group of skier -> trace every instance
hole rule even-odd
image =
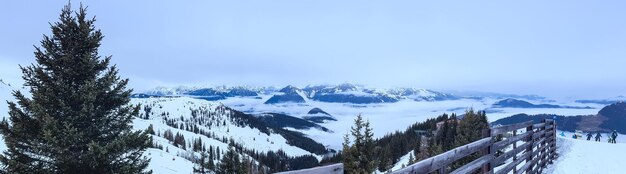
[[[618,135],[617,131],[615,130],[613,130],[613,131],[608,138],[609,138],[608,141],[610,143],[616,143],[616,139]],[[599,133],[596,133],[595,137],[595,141],[600,142],[600,141],[602,137],[603,136]],[[587,141],[590,141],[593,136],[593,135],[590,131],[587,135]]]

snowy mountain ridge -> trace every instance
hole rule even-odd
[[[412,88],[395,88],[387,89],[366,87],[362,85],[356,85],[347,83],[336,85],[308,85],[304,88],[300,88],[290,85],[279,89],[274,87],[233,86],[191,87],[182,86],[173,88],[164,87],[160,87],[137,94],[143,94],[157,96],[188,96],[213,101],[223,100],[230,97],[257,97],[263,95],[275,95],[274,99],[268,100],[267,104],[274,104],[286,102],[289,103],[306,103],[307,100],[312,100],[324,102],[337,103],[367,104],[374,103],[393,103],[404,99],[408,99],[418,101],[438,101],[460,99],[452,94],[444,93],[426,89]]]

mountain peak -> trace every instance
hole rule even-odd
[[[344,84],[340,84],[335,87],[338,90],[343,92],[348,91],[354,91],[358,90],[357,86],[349,83],[342,83]]]
[[[322,115],[331,116],[331,115],[319,108],[314,108],[310,110],[307,114],[308,115]]]
[[[285,87],[278,91],[281,92],[282,92],[286,94],[294,94],[302,90],[294,86],[290,85],[289,85]]]

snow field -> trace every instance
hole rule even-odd
[[[621,174],[626,173],[626,161],[623,160],[626,153],[626,144],[610,144],[606,142],[599,142],[580,140],[558,136],[557,141],[557,152],[559,155],[554,164],[549,166],[543,173],[550,174]]]

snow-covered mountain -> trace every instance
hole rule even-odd
[[[324,85],[318,86],[310,86],[302,89],[307,92],[308,96],[313,100],[324,102],[339,103],[365,104],[376,103],[388,103],[397,102],[398,99],[383,92],[378,91],[351,84],[346,83],[335,86]]]
[[[303,119],[316,123],[325,123],[331,121],[337,121],[337,119],[328,113],[319,108],[314,108],[309,111],[308,111],[306,115],[302,116]]]
[[[395,88],[397,89],[392,89],[388,91],[389,94],[397,96],[401,98],[411,99],[417,101],[435,101],[452,100],[459,99],[459,97],[449,94],[435,91],[426,89],[410,88]]]
[[[450,94],[425,89],[411,88],[377,89],[378,88],[370,88],[359,85],[346,83],[337,85],[310,85],[301,89],[295,86],[289,85],[278,90],[272,87],[258,87],[242,86],[228,87],[224,86],[208,87],[180,87],[172,88],[160,87],[141,93],[137,93],[135,97],[158,96],[186,96],[213,101],[223,100],[232,97],[255,97],[258,99],[265,95],[271,95],[270,99],[266,100],[266,104],[293,103],[306,103],[306,100],[311,100],[323,102],[334,103],[364,104],[383,103],[393,103],[404,99],[408,99],[418,101],[439,101],[460,99],[460,98]]]
[[[265,104],[269,104],[288,103],[305,103],[307,98],[303,90],[300,89],[296,87],[290,85],[283,88],[279,91],[275,93],[272,97],[265,102]]]

